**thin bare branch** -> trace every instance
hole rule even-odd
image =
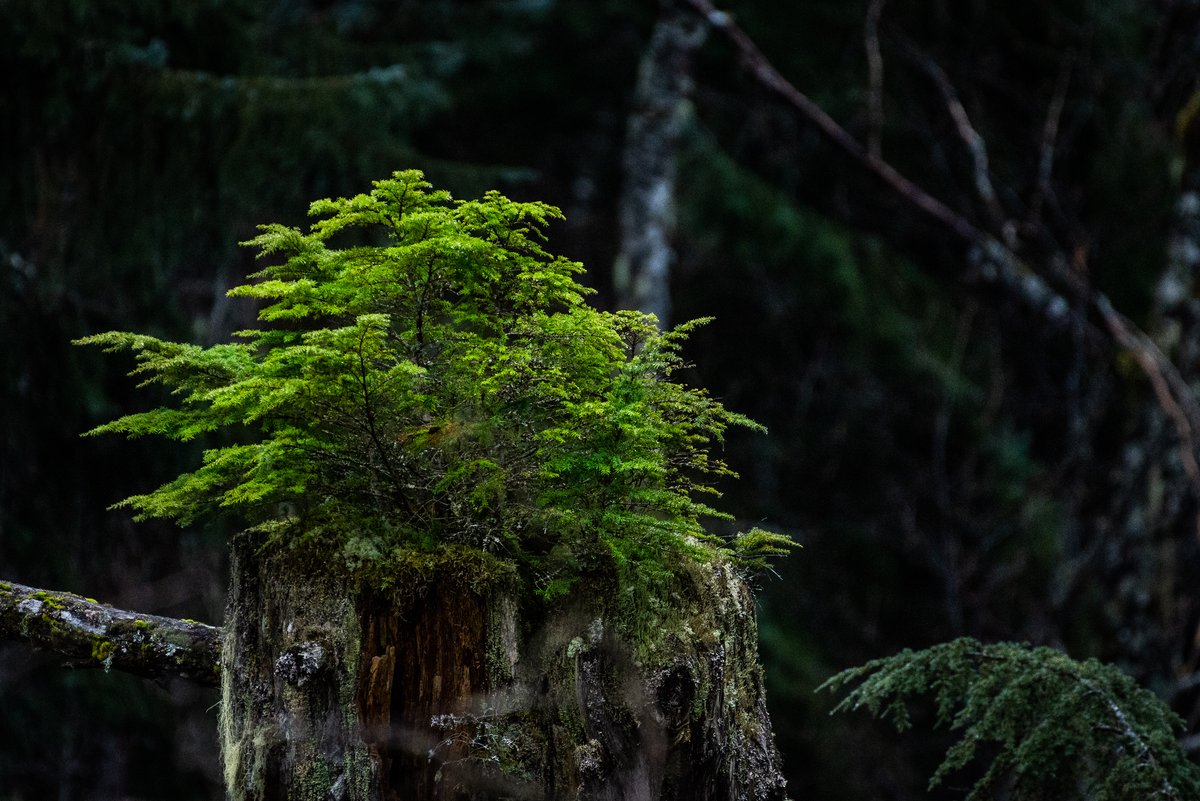
[[[986,235],[971,222],[906,178],[885,161],[871,156],[860,142],[811,99],[792,84],[778,72],[745,31],[738,26],[730,15],[718,9],[708,0],[683,0],[686,4],[702,15],[712,27],[721,32],[736,48],[746,68],[763,86],[774,92],[796,109],[836,145],[908,202],[966,242],[973,243],[984,240]]]
[[[1047,110],[1046,118],[1043,125],[1037,176],[1036,189],[1030,204],[1027,223],[1031,226],[1038,226],[1040,222],[1042,207],[1046,200],[1053,197],[1052,173],[1062,113],[1065,105],[1073,63],[1072,59],[1067,59],[1062,63],[1056,82],[1055,91]]]
[[[831,142],[895,192],[902,199],[965,243],[972,276],[1008,291],[1056,325],[1087,322],[1078,318],[1089,310],[1097,311],[1114,343],[1130,351],[1153,388],[1157,402],[1173,422],[1180,441],[1181,458],[1195,493],[1200,497],[1200,468],[1197,464],[1195,431],[1200,430],[1200,407],[1178,369],[1132,321],[1115,310],[1108,298],[1076,277],[1065,277],[1086,304],[1073,305],[1005,244],[996,239],[873,154],[817,104],[783,77],[729,14],[716,8],[709,0],[683,0],[734,46],[746,68],[762,86],[772,91],[817,127]],[[974,132],[966,119],[967,135]]]
[[[934,60],[914,47],[907,47],[908,53],[934,82],[942,96],[959,136],[970,154],[973,165],[973,180],[977,194],[996,231],[1002,231],[1006,216],[1001,206],[991,178],[986,142],[973,125],[965,108],[947,74]]]
[[[868,133],[867,152],[870,157],[877,160],[882,159],[882,131],[884,115],[883,106],[883,62],[879,37],[879,26],[885,0],[870,0],[864,23],[864,40],[868,69]]]
[[[1195,432],[1200,425],[1200,408],[1186,382],[1149,336],[1136,327],[1128,318],[1116,311],[1105,296],[1095,298],[1095,306],[1100,312],[1117,342],[1132,354],[1149,380],[1161,408],[1171,420],[1181,441],[1180,456],[1185,471],[1193,487],[1200,493],[1200,466],[1197,462]]]

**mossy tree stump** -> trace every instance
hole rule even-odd
[[[224,651],[222,730],[229,795],[234,799],[697,799],[778,797],[782,791],[764,708],[750,596],[733,570],[753,570],[794,544],[784,536],[755,529],[727,541],[709,534],[704,522],[726,516],[704,502],[731,472],[714,449],[729,427],[762,428],[676,378],[688,366],[680,351],[697,320],[663,332],[654,316],[634,311],[603,312],[586,305],[580,265],[546,250],[544,228],[562,213],[547,204],[514,202],[496,192],[459,202],[410,169],[373,183],[370,193],[312,203],[309,231],[274,224],[249,242],[273,262],[230,294],[259,300],[259,326],[207,348],[126,332],[100,333],[81,342],[134,354],[139,379],[171,387],[178,404],[126,415],[93,431],[184,440],[225,430],[228,444],[208,450],[195,470],[123,503],[144,517],[167,517],[186,525],[209,514],[236,515],[245,532],[234,541],[233,580]]]
[[[639,643],[624,635],[602,583],[583,587],[568,600],[548,605],[513,595],[514,583],[499,580],[480,586],[452,564],[426,572],[419,587],[410,582],[379,589],[295,551],[263,556],[244,539],[236,545],[223,677],[222,736],[228,796],[235,801],[350,799],[355,801],[525,799],[690,799],[783,799],[783,785],[763,695],[752,598],[744,583],[722,563],[688,567],[686,605],[676,606],[673,621]]]

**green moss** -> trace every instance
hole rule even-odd
[[[611,617],[616,633],[633,646],[635,662],[644,668],[652,670],[678,659],[679,644],[712,646],[716,644],[714,622],[722,613],[710,604],[715,595],[707,585],[713,581],[714,573],[727,568],[723,557],[713,556],[704,560],[681,560],[674,570],[658,574],[652,584],[644,579],[613,581],[606,593],[618,601]],[[631,593],[634,580],[644,585],[640,593]]]
[[[29,596],[42,602],[46,606],[54,610],[62,610],[67,608],[61,599],[51,593],[44,591],[38,591]]]
[[[511,587],[517,584],[518,575],[515,563],[474,547],[458,544],[448,544],[426,549],[407,547],[396,548],[388,555],[360,566],[359,579],[365,586],[375,589],[390,589],[398,591],[402,597],[420,598],[433,583],[452,585],[483,596],[503,587]]]
[[[31,631],[37,631],[39,639],[45,639],[52,642],[59,641],[69,641],[74,639],[74,631],[60,621],[54,613],[63,607],[57,606],[39,598],[44,607],[35,615],[28,615],[23,618],[21,624],[22,635],[29,636]]]
[[[305,749],[305,753],[301,760],[306,767],[300,780],[298,801],[324,801],[332,795],[331,790],[336,777],[328,764],[317,754],[312,746],[308,745]]]
[[[585,742],[587,738],[582,711],[579,706],[578,699],[572,695],[577,683],[577,658],[585,646],[582,638],[576,636],[570,643],[558,663],[556,675],[552,676],[549,685],[565,695],[557,699],[553,706],[557,718],[555,722],[567,732],[570,740],[577,744]]]
[[[193,640],[186,634],[169,629],[164,629],[161,633],[161,641],[166,643],[168,646],[173,645],[180,648],[191,648]]]
[[[115,652],[116,648],[113,642],[105,638],[97,638],[93,643],[91,657],[99,662],[105,662],[111,658]]]

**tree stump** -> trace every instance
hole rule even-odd
[[[720,560],[682,568],[686,598],[673,598],[674,623],[635,638],[622,628],[601,580],[554,604],[519,596],[516,582],[496,581],[482,587],[450,566],[387,586],[375,586],[300,549],[264,552],[243,536],[234,545],[232,592],[226,628],[221,729],[228,797],[234,801],[527,799],[608,801],[784,799],[784,787],[764,698],[752,594],[732,569]]]

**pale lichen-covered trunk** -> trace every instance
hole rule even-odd
[[[1097,560],[1105,584],[1115,588],[1105,603],[1103,624],[1107,639],[1120,647],[1108,656],[1146,684],[1163,684],[1164,677],[1178,688],[1172,699],[1185,718],[1200,720],[1200,697],[1185,695],[1200,665],[1200,607],[1193,593],[1178,589],[1196,585],[1200,535],[1200,476],[1195,459],[1200,456],[1200,433],[1187,418],[1187,410],[1166,405],[1148,387],[1127,432],[1118,469],[1109,469],[1109,481],[1099,494],[1106,502],[1091,529],[1106,535]],[[1200,168],[1186,169],[1168,235],[1166,267],[1157,280],[1148,333],[1193,393],[1187,402],[1195,405],[1200,377],[1200,302],[1194,292],[1200,277]]]
[[[236,544],[223,685],[222,738],[228,794],[231,799],[473,800],[478,799],[688,799],[782,799],[784,793],[757,660],[753,598],[743,582],[722,563],[689,567],[693,590],[680,603],[677,630],[658,629],[636,643],[621,635],[602,584],[583,588],[558,605],[522,604],[505,582],[473,588],[454,571],[426,576],[427,584],[374,589],[294,553],[257,553],[245,542]]]
[[[615,261],[613,274],[618,306],[652,313],[665,328],[671,317],[670,274],[675,257],[673,239],[675,234],[677,161],[679,145],[689,112],[688,99],[692,89],[689,61],[693,52],[702,44],[706,32],[703,23],[672,2],[662,2],[658,19],[640,63],[626,134],[623,158],[623,186],[619,204],[620,249]]]

